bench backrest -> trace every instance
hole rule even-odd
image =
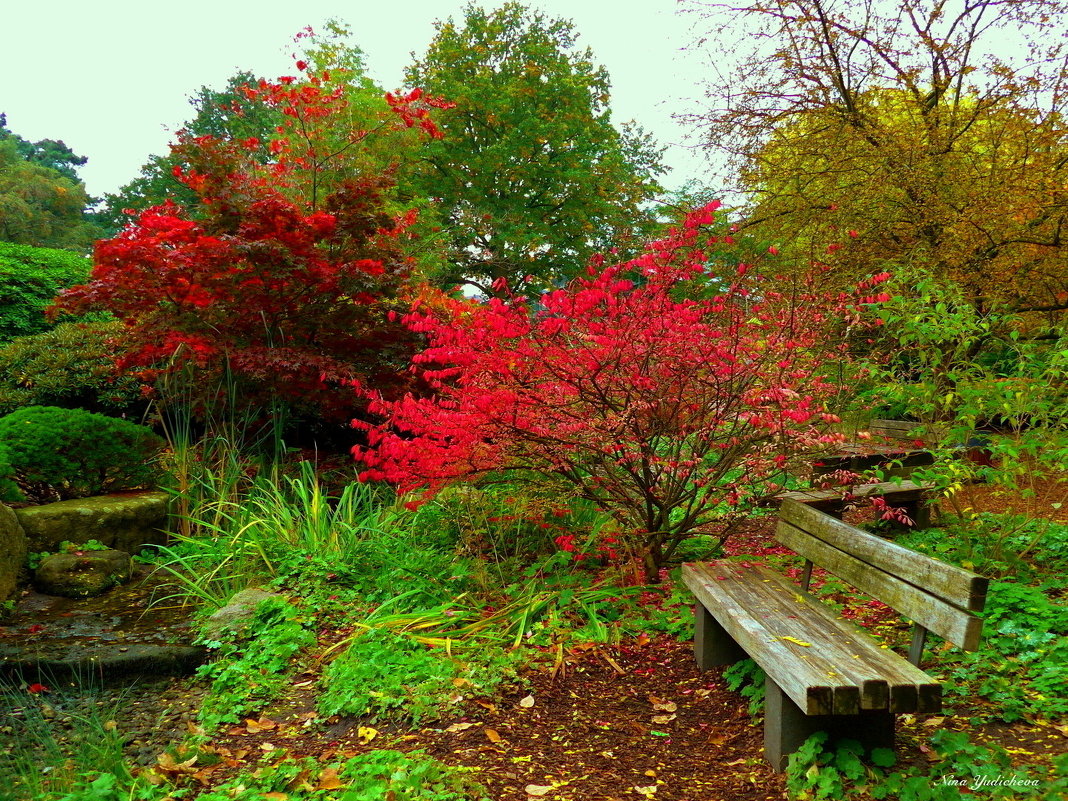
[[[875,419],[870,422],[866,429],[873,437],[913,443],[937,444],[945,434],[945,426],[911,421],[883,419]]]
[[[882,419],[876,419],[871,421],[867,428],[872,435],[885,437],[891,439],[906,439],[913,440],[917,438],[915,429],[920,428],[922,424],[918,422]]]
[[[785,500],[781,506],[776,538],[790,549],[911,619],[919,626],[936,634],[966,650],[977,650],[983,621],[974,613],[983,610],[989,580],[965,569],[953,566],[863,531],[794,500]],[[918,652],[912,661],[918,662]]]

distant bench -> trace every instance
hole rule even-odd
[[[954,454],[982,466],[990,466],[994,463],[988,447],[989,441],[982,432],[976,432],[965,442],[950,445],[946,442],[948,430],[944,424],[930,424],[913,421],[875,419],[863,430],[872,436],[865,439],[841,444],[835,453],[826,455],[813,463],[813,474],[823,475],[839,470],[861,473],[874,468],[882,468],[887,477],[910,477],[915,468],[934,464],[933,449]]]
[[[814,465],[814,473],[818,475],[843,470],[859,473],[878,467],[884,467],[890,462],[898,463],[886,470],[888,476],[908,477],[914,468],[933,464],[934,458],[926,443],[919,433],[924,424],[918,422],[878,419],[872,421],[864,430],[872,436],[860,442],[843,443],[836,452],[820,458]]]
[[[866,748],[893,747],[895,714],[940,712],[941,685],[918,668],[928,630],[968,651],[978,648],[982,623],[977,614],[984,606],[988,580],[855,528],[793,499],[782,502],[776,539],[805,558],[801,588],[770,570],[724,561],[683,565],[683,581],[696,597],[695,658],[702,669],[752,658],[766,673],[765,756],[776,770],[784,771],[789,755],[816,731],[825,730],[838,739],[846,737],[860,741]],[[915,621],[908,660],[901,658],[807,592],[814,563]]]
[[[920,529],[929,528],[931,520],[929,501],[935,486],[932,482],[915,482],[908,480],[857,485],[847,488],[798,490],[781,492],[771,497],[769,501],[780,503],[789,500],[797,501],[841,520],[847,499],[846,494],[852,498],[867,498],[880,497],[886,499],[890,505],[903,508],[905,512],[914,522],[914,527]]]

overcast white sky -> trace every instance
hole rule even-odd
[[[59,138],[90,161],[80,172],[90,194],[98,196],[130,181],[150,154],[165,152],[173,130],[192,115],[186,98],[204,85],[219,87],[239,68],[270,77],[292,73],[292,36],[300,29],[334,16],[351,24],[357,42],[366,51],[370,74],[387,89],[399,87],[413,51],[421,56],[433,35],[432,21],[450,16],[461,19],[464,0],[179,0],[21,0],[7,5],[0,19],[0,111],[7,113],[9,128],[28,139]],[[691,41],[692,16],[678,14],[675,0],[532,0],[526,4],[553,16],[573,19],[580,40],[611,73],[614,119],[635,119],[670,148],[665,161],[675,169],[664,183],[674,187],[703,174],[702,159],[681,144],[687,132],[670,115],[685,108],[686,98],[697,96],[707,54],[684,49]],[[483,7],[498,7],[502,2],[485,0]]]

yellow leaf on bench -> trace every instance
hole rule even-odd
[[[783,636],[779,638],[781,639],[802,646],[807,647],[811,647],[811,643],[805,642],[795,638],[788,636]]]

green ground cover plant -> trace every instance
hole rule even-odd
[[[55,687],[46,698],[40,694],[45,688],[40,684],[21,685],[5,681],[0,684],[0,730],[19,733],[0,752],[0,797],[29,801],[52,801],[72,795],[77,798],[88,782],[87,777],[98,772],[110,776],[113,785],[129,788],[134,782],[129,765],[125,762],[122,739],[116,731],[114,719],[122,713],[121,705],[85,704],[85,698],[94,699],[99,690],[88,677],[69,687],[60,682],[49,682]],[[69,725],[60,733],[52,720],[58,714],[69,719]],[[88,794],[86,801],[96,797]]]
[[[1057,801],[1068,791],[1068,754],[1057,757],[1047,771],[1014,767],[1008,753],[1000,747],[990,747],[972,743],[966,734],[942,728],[930,738],[938,759],[924,772],[891,770],[897,759],[890,749],[874,749],[867,761],[859,744],[853,741],[842,741],[833,748],[826,747],[826,733],[817,733],[791,756],[787,770],[787,787],[792,798],[801,801],[829,801],[860,796],[897,801],[959,801],[976,796],[995,799],[1018,798]]]
[[[274,700],[289,683],[297,654],[315,644],[315,634],[309,629],[310,620],[284,598],[270,597],[260,602],[251,618],[238,629],[221,632],[217,638],[207,639],[204,643],[213,653],[213,659],[199,668],[197,675],[211,682],[211,690],[200,710],[200,720],[206,729],[211,729],[223,722],[236,723],[245,715]]]
[[[525,656],[500,646],[482,642],[451,648],[448,653],[443,649],[428,650],[427,646],[405,635],[384,629],[372,629],[354,640],[340,656],[328,664],[323,673],[323,691],[318,698],[318,710],[324,715],[367,716],[371,721],[397,719],[418,725],[441,718],[467,699],[494,695],[501,686],[516,682],[517,669]]]

